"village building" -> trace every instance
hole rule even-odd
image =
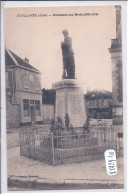
[[[104,90],[98,91],[99,90],[94,90],[92,91],[88,91],[85,95],[85,103],[86,107],[87,115],[89,119],[112,119],[112,93],[108,91]]]
[[[122,124],[123,122],[123,92],[122,87],[123,89],[122,82],[122,41],[121,24],[121,6],[115,6],[116,12],[116,38],[111,40],[111,48],[109,48],[109,51],[111,55],[112,71],[112,93],[113,111],[113,124]]]
[[[7,127],[10,128],[18,127],[24,124],[34,123],[38,123],[42,122],[42,101],[41,78],[41,73],[35,68],[31,65],[30,66],[29,61],[26,57],[24,60],[8,49],[5,49],[5,57],[6,77],[6,107]]]

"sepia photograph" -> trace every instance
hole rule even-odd
[[[28,7],[18,7],[4,8],[4,28],[5,62],[6,92],[6,142],[7,164],[7,186],[8,191],[30,191],[53,190],[88,190],[103,189],[107,190],[124,189],[124,151],[123,136],[124,132],[123,117],[123,74],[122,51],[122,5],[115,5],[98,6]]]

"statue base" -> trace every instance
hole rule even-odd
[[[65,121],[64,116],[65,118],[66,112],[69,116],[70,120],[70,124],[72,124],[74,128],[75,127],[83,127],[84,123],[85,123],[87,118],[86,113],[85,103],[83,89],[82,90],[82,85],[79,83],[77,79],[65,79],[61,81],[53,84],[53,87],[56,91],[56,97],[55,114],[55,118],[59,117],[62,119],[63,125],[64,127],[65,125]]]

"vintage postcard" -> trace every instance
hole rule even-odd
[[[102,189],[107,190],[124,189],[125,182],[124,173],[124,142],[123,138],[125,130],[123,122],[123,69],[124,67],[122,55],[123,50],[122,37],[122,5],[118,4],[111,5],[70,6],[36,7],[4,7],[4,45],[5,67],[6,89],[6,129],[7,177],[7,191],[29,191],[52,190],[63,190]]]

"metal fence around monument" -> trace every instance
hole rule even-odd
[[[118,134],[121,130],[118,126],[114,127],[115,126],[104,127],[99,128],[98,126],[93,127],[95,128],[90,129],[88,133],[83,131],[77,132],[77,130],[73,132],[69,131],[57,131],[54,133],[47,131],[44,132],[41,128],[39,128],[32,126],[34,127],[28,128],[23,127],[20,131],[19,140],[20,138],[20,155],[52,165],[66,164],[69,163],[76,163],[83,162],[91,160],[96,160],[104,158],[104,152],[108,149],[114,149],[116,152],[116,156],[122,156],[123,150],[123,144],[122,139],[118,138]]]

